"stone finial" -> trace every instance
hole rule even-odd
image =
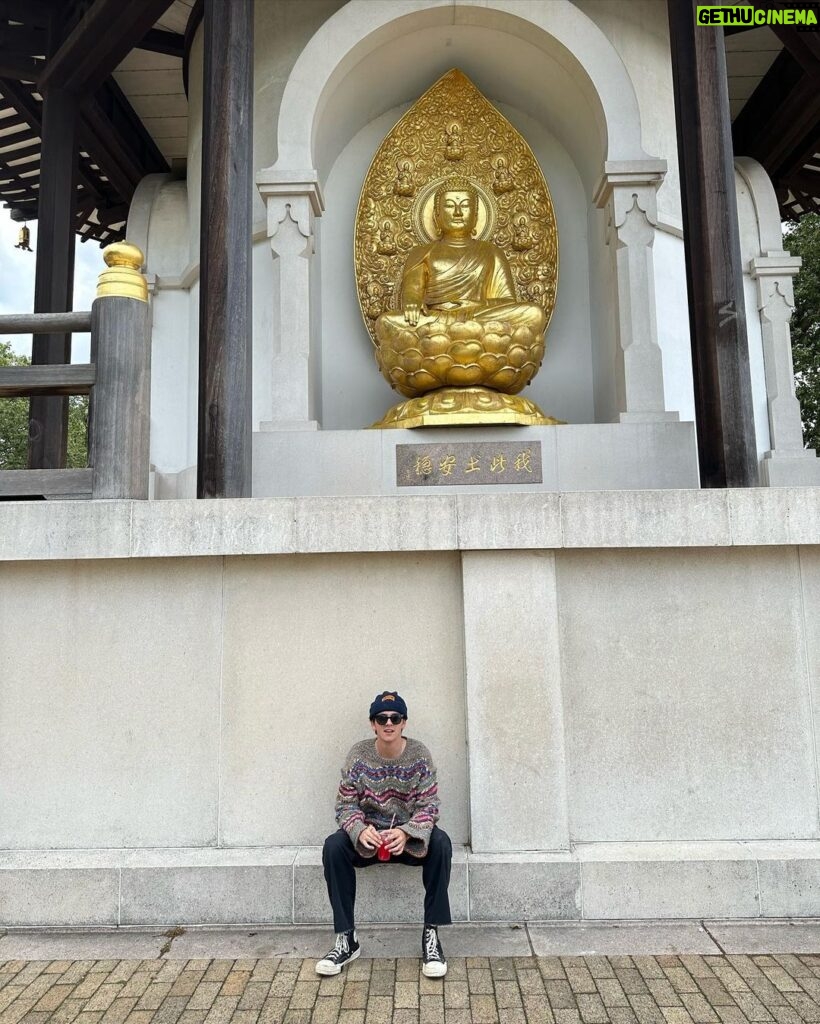
[[[127,242],[119,242],[107,246],[103,251],[103,258],[108,268],[99,275],[96,298],[117,296],[137,299],[144,302],[148,302],[148,292],[147,281],[141,270],[144,263],[144,255],[138,247]]]

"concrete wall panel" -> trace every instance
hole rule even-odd
[[[204,845],[216,841],[216,821],[220,642],[221,559],[129,560],[5,564],[0,580],[0,848],[72,848]]]
[[[398,689],[409,703],[408,734],[427,744],[438,766],[442,801],[442,825],[456,844],[467,842],[467,769],[460,567],[457,554],[431,553],[419,555],[303,556],[233,559],[227,562],[225,584],[223,719],[220,837],[224,845],[319,845],[334,828],[334,804],[340,769],[349,746],[371,733],[366,711],[379,689]]]
[[[816,838],[817,801],[812,728],[807,686],[800,582],[796,549],[738,549],[694,549],[686,552],[636,551],[563,552],[557,556],[571,837],[575,841],[624,841],[717,839]]]

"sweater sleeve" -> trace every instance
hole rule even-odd
[[[418,779],[418,789],[410,819],[399,826],[409,837],[405,852],[417,857],[426,856],[432,830],[439,818],[439,803],[436,768],[428,751],[424,760]]]
[[[364,814],[360,806],[358,790],[354,768],[354,759],[349,755],[342,770],[335,808],[336,822],[340,828],[347,832],[354,847],[356,847],[359,836],[366,826]]]

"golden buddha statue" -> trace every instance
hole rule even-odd
[[[383,140],[365,177],[357,211],[354,243],[357,289],[365,324],[374,344],[377,364],[390,385],[408,399],[393,407],[375,426],[386,427],[487,423],[547,424],[556,422],[519,394],[535,375],[544,356],[544,335],[555,301],[558,257],[555,218],[547,185],[527,142],[457,68],[432,85]]]
[[[383,370],[397,389],[410,397],[438,387],[482,384],[514,394],[524,388],[542,360],[546,314],[539,305],[518,301],[510,265],[502,250],[491,242],[474,239],[478,212],[478,192],[469,178],[449,177],[436,189],[433,202],[433,220],[439,236],[434,242],[412,248],[403,268],[400,291],[401,309],[384,312],[375,323]]]

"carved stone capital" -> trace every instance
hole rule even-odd
[[[317,172],[313,170],[299,171],[286,171],[267,168],[257,172],[256,182],[259,192],[266,204],[268,236],[273,239],[279,230],[279,226],[287,219],[297,225],[305,239],[313,239],[313,218],[321,216],[324,210],[324,200]]]
[[[303,197],[278,197],[268,200],[268,235],[272,250],[279,256],[295,256],[306,257],[312,255],[314,251],[313,213],[308,209],[307,199]]]
[[[750,273],[753,278],[768,276],[781,276],[794,277],[799,271],[802,264],[802,258],[797,256],[790,256],[785,250],[782,254],[754,257],[749,262]]]
[[[650,159],[641,161],[609,161],[605,163],[603,173],[594,191],[593,200],[598,208],[609,208],[610,226],[620,230],[631,211],[636,208],[642,212],[653,227],[657,224],[657,206],[656,193],[666,174],[667,165],[665,160]]]
[[[776,277],[758,277],[757,281],[758,301],[758,310],[761,315],[771,321],[778,320],[788,323],[794,310],[794,301],[793,286],[790,278]]]
[[[802,264],[802,258],[783,253],[752,258],[749,262],[750,275],[757,283],[758,309],[762,316],[771,320],[779,319],[788,322],[794,309],[793,278],[798,272]]]

